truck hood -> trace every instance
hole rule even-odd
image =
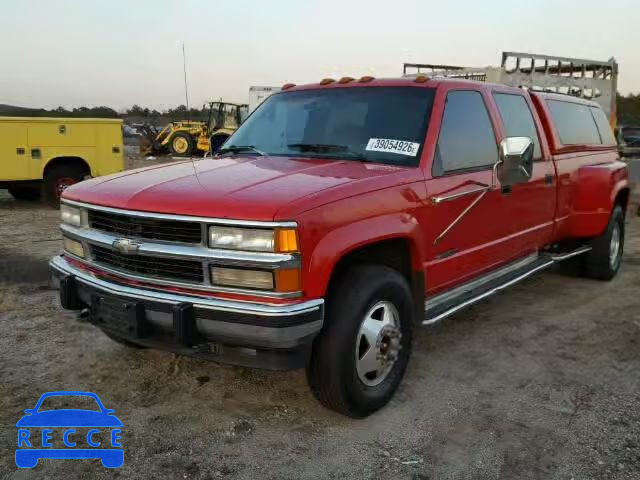
[[[253,220],[267,220],[278,219],[278,211],[286,207],[284,215],[289,216],[325,203],[386,186],[391,183],[396,184],[415,179],[420,169],[350,161],[261,156],[257,157],[233,157],[213,158],[185,161],[123,172],[82,182],[65,190],[62,198],[93,204],[138,211]]]

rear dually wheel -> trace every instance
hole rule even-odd
[[[624,248],[625,230],[625,220],[624,213],[620,205],[616,205],[611,214],[607,228],[603,234],[591,240],[590,243],[592,249],[583,259],[583,271],[586,277],[607,281],[613,279],[617,274],[620,268]]]

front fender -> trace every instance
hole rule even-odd
[[[309,263],[308,272],[311,281],[306,293],[311,297],[321,297],[325,295],[333,271],[340,259],[349,253],[361,247],[389,239],[407,239],[410,247],[413,271],[421,271],[425,254],[422,233],[416,218],[408,213],[392,213],[369,218],[346,224],[334,229],[319,240],[313,249]]]

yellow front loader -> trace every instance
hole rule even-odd
[[[248,108],[246,104],[236,104],[225,102],[209,102],[208,122],[196,121],[180,121],[172,122],[159,131],[148,125],[143,126],[142,131],[143,137],[140,147],[142,155],[170,153],[175,156],[183,156],[202,155],[207,152],[216,152],[226,140],[239,126],[247,115]]]

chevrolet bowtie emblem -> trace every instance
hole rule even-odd
[[[141,246],[141,242],[134,240],[126,238],[119,238],[112,241],[112,246],[113,250],[123,254],[132,254],[137,252]]]

